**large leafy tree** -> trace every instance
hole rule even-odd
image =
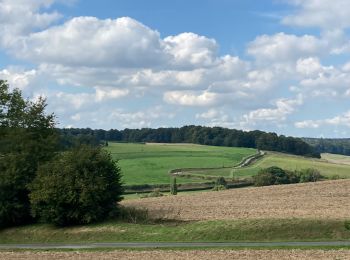
[[[32,101],[24,99],[20,90],[16,89],[11,91],[6,81],[0,80],[0,226],[4,226],[24,223],[30,220],[30,209],[28,184],[34,179],[38,166],[52,158],[57,148],[57,136],[55,128],[55,116],[52,114],[45,114],[46,102],[45,98],[40,98],[36,101]]]
[[[87,224],[93,222],[102,220],[117,208],[117,204],[122,198],[121,174],[119,168],[109,153],[99,147],[94,147],[83,145],[71,150],[60,154],[53,160],[39,167],[37,175],[31,186],[32,191],[30,195],[33,215],[40,218],[44,222],[51,223],[61,226],[76,224]]]

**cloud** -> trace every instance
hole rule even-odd
[[[347,0],[334,0],[330,3],[329,1],[321,0],[290,0],[286,2],[288,2],[292,5],[294,5],[297,9],[294,14],[288,15],[282,19],[282,22],[287,25],[290,25],[304,27],[318,27],[326,29],[333,28],[342,28],[344,29],[350,27],[350,2]]]
[[[27,70],[29,71],[14,69],[16,68],[8,68],[10,69],[6,69],[0,70],[0,79],[7,80],[11,88],[18,88],[22,90],[26,89],[31,82],[37,77],[37,71],[33,69],[34,70]]]
[[[8,47],[17,46],[23,36],[27,35],[34,30],[39,30],[47,28],[50,25],[62,18],[62,15],[55,11],[49,12],[43,12],[42,10],[50,7],[55,2],[52,0],[0,0],[0,46]]]
[[[341,126],[350,127],[350,111],[347,111],[341,115],[326,119],[316,120],[308,120],[300,121],[295,123],[295,127],[300,128],[319,128],[323,126],[329,125],[332,126],[337,126],[335,127]]]
[[[59,64],[67,66],[100,67],[152,67],[157,65],[163,63],[166,57],[158,32],[154,31],[133,19],[126,17],[115,19],[100,20],[94,17],[77,17],[68,21],[62,25],[52,27],[46,30],[30,34],[24,41],[24,46],[17,54],[18,58],[23,57],[29,60],[41,63]]]
[[[164,40],[165,46],[165,50],[173,56],[173,60],[171,62],[177,67],[186,68],[190,69],[194,67],[205,67],[213,65],[217,57],[217,51],[218,47],[216,41],[213,39],[209,39],[203,36],[198,35],[193,33],[182,33],[178,35],[166,37]]]
[[[206,125],[217,125],[244,129],[263,128],[272,130],[283,125],[287,125],[299,128],[316,128],[322,125],[336,126],[336,122],[343,126],[347,126],[341,116],[322,121],[316,119],[294,122],[300,106],[307,102],[320,103],[326,98],[334,102],[345,101],[350,95],[350,66],[345,55],[341,57],[342,64],[333,61],[334,56],[350,52],[350,43],[347,31],[347,18],[341,14],[337,17],[338,7],[330,7],[331,15],[325,14],[325,19],[334,24],[338,22],[343,25],[336,29],[324,25],[324,20],[317,18],[327,9],[322,1],[289,1],[296,7],[296,11],[285,18],[283,23],[295,26],[316,26],[321,28],[319,35],[278,33],[259,35],[246,46],[247,58],[218,53],[219,45],[215,39],[191,32],[162,36],[157,30],[129,17],[113,19],[100,19],[96,17],[77,17],[67,18],[54,10],[56,0],[0,0],[0,47],[19,61],[28,62],[28,67],[8,67],[0,69],[0,78],[8,79],[12,86],[21,88],[27,94],[35,97],[43,93],[48,99],[49,109],[56,112],[64,125],[102,127],[144,127],[165,125],[171,122],[177,124],[197,120]],[[346,1],[338,2],[345,9]],[[339,11],[347,13],[349,9]]]
[[[322,53],[325,47],[326,47],[322,41],[314,36],[310,35],[297,36],[295,35],[282,33],[278,33],[273,35],[263,35],[259,36],[253,41],[248,45],[247,53],[252,56],[254,56],[257,60],[261,62],[268,63],[272,61],[279,62],[287,62],[294,61],[298,59],[303,57],[314,56]]]
[[[256,125],[260,122],[271,122],[274,124],[279,123],[286,120],[287,116],[295,112],[297,107],[303,104],[303,98],[300,94],[294,99],[283,98],[277,100],[274,105],[274,108],[263,108],[252,111],[247,114],[243,115],[241,124],[248,125]]]
[[[213,105],[218,101],[217,97],[219,96],[215,93],[214,93],[206,91],[201,92],[185,91],[170,91],[164,93],[164,101],[170,104],[174,104],[188,106],[208,106]]]

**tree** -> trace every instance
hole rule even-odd
[[[172,177],[174,178],[171,178],[170,191],[171,195],[177,195],[177,188],[176,177]]]
[[[53,157],[57,147],[57,134],[54,128],[55,124],[55,117],[53,114],[45,115],[46,99],[40,98],[35,102],[24,99],[20,90],[15,89],[11,92],[6,81],[0,80],[0,226],[5,226],[24,223],[31,220],[30,211],[28,184],[34,179],[38,166]]]
[[[122,198],[121,172],[116,162],[114,162],[110,154],[101,148],[83,145],[72,150],[59,155],[53,160],[39,167],[36,178],[30,186],[31,190],[30,198],[32,206],[32,213],[34,217],[38,217],[41,221],[61,226],[76,224],[87,224],[93,222],[100,221],[104,219],[117,208],[117,204]]]

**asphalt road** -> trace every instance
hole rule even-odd
[[[350,246],[350,241],[335,241],[313,242],[305,242],[299,241],[301,242],[175,242],[153,243],[146,242],[124,243],[114,242],[116,243],[82,243],[78,244],[62,243],[53,244],[55,243],[41,244],[42,243],[34,244],[0,244],[0,249],[78,249],[101,248],[204,248],[227,247],[282,247],[286,246],[290,247],[311,246]]]

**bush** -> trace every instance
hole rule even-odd
[[[85,224],[98,221],[105,219],[108,215],[116,209],[117,204],[122,198],[121,174],[118,166],[112,159],[110,154],[98,147],[82,146],[57,156],[55,159],[39,167],[37,175],[30,188],[31,190],[30,199],[32,206],[32,215],[39,218],[41,221],[61,226],[76,224]]]
[[[215,185],[212,190],[215,191],[226,190],[226,186],[222,185]]]
[[[318,181],[323,178],[323,177],[317,169],[309,168],[300,171],[299,176],[300,182],[314,182]]]
[[[220,177],[216,179],[216,181],[215,185],[218,186],[224,186],[226,189],[227,183],[224,177]]]
[[[126,207],[120,206],[118,212],[118,217],[120,220],[135,224],[142,223],[148,223],[150,222],[150,218],[148,210],[145,208],[140,209],[138,208],[130,207]]]
[[[174,177],[171,179],[170,190],[171,195],[177,195],[177,188],[176,177]]]
[[[159,197],[163,196],[163,195],[160,190],[159,188],[155,188],[153,191],[147,194],[141,196],[141,198],[146,198],[155,197]]]
[[[254,175],[254,182],[255,186],[266,186],[273,185],[286,184],[295,183],[299,182],[299,178],[297,174],[293,172],[286,171],[278,167],[274,166],[268,168],[262,169],[259,172],[255,177]]]

